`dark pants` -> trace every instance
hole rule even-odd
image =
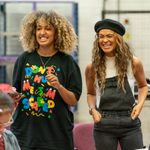
[[[118,141],[120,143],[121,147],[122,150],[133,150],[143,148],[142,131],[141,133],[140,121],[141,120],[137,119],[135,121],[128,125],[126,123],[125,127],[123,124],[119,125],[120,124],[112,125],[102,125],[101,123],[95,124],[94,131],[94,138],[97,150],[117,150]]]

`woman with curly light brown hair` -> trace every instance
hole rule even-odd
[[[46,12],[40,11],[36,11],[27,15],[23,18],[21,26],[20,39],[25,50],[26,50],[22,55],[18,57],[14,67],[13,80],[13,85],[17,90],[19,92],[23,93],[24,97],[20,100],[14,115],[14,122],[11,127],[12,132],[16,135],[22,150],[53,150],[51,149],[60,150],[73,150],[73,140],[72,136],[73,122],[73,114],[68,107],[76,105],[80,97],[82,90],[82,85],[80,69],[72,57],[68,53],[75,49],[77,38],[73,27],[70,23],[65,17],[54,11]]]
[[[138,117],[141,111],[145,101],[147,94],[148,90],[144,71],[143,66],[141,62],[138,58],[134,56],[127,43],[124,41],[123,36],[125,33],[125,29],[123,25],[119,22],[111,19],[103,19],[105,20],[98,21],[95,25],[96,38],[94,42],[92,53],[92,64],[87,65],[85,73],[87,88],[87,100],[89,107],[89,111],[93,118],[94,122],[94,137],[96,148],[98,150],[116,150],[119,141],[122,150],[126,150],[141,149],[143,146],[143,144],[140,119]],[[136,80],[138,87],[139,93],[137,103],[134,97],[134,84]]]

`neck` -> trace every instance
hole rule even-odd
[[[37,51],[37,53],[41,56],[50,57],[54,55],[55,53],[56,55],[57,50],[53,49],[52,50],[46,49],[48,50],[42,49],[39,48]]]
[[[115,56],[106,56],[104,57],[108,60],[112,60],[115,59]]]

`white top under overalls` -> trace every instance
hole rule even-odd
[[[127,105],[131,105],[129,103],[127,104],[126,99],[123,100],[122,97],[124,97],[124,95],[120,95],[120,99],[118,96],[121,92],[117,90],[116,91],[117,87],[112,87],[116,85],[113,84],[117,84],[114,80],[116,79],[113,79],[117,76],[115,64],[115,57],[106,57],[106,80],[108,80],[108,91],[107,88],[107,84],[106,87],[107,92],[106,90],[105,92],[105,88],[103,94],[101,94],[99,88],[97,88],[96,95],[96,105],[98,109],[100,106],[100,102],[102,99],[105,104],[105,102],[108,104],[104,106],[104,109],[120,109],[115,106],[111,108],[111,103],[115,102],[121,110],[122,109],[126,109],[127,106],[123,107],[124,104]],[[130,86],[130,90],[129,95],[127,91],[126,95],[128,98],[130,94],[130,97],[133,97],[134,93],[134,87],[135,79],[132,70],[131,62],[128,68],[127,77],[127,81],[129,85],[128,90]],[[104,97],[105,101],[101,98],[103,98],[103,95],[105,95]],[[131,100],[132,102],[135,100]],[[110,105],[110,107],[108,106],[107,105]],[[115,93],[116,93],[116,97],[115,94]],[[134,98],[129,98],[132,99]],[[112,88],[112,92],[111,90]]]

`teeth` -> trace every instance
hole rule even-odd
[[[106,44],[102,46],[105,48],[109,48],[111,45]]]
[[[43,41],[47,40],[47,38],[43,37],[41,37],[40,40]]]
[[[45,37],[41,37],[41,39],[48,39]]]
[[[104,44],[106,45],[102,45],[105,46],[110,46],[110,44]]]
[[[109,48],[111,46],[104,46],[104,48]]]

